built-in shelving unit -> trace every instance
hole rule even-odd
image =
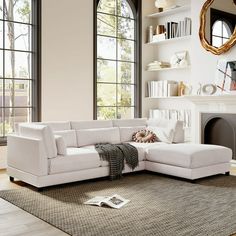
[[[179,13],[190,10],[190,5],[186,5],[182,6],[178,6],[169,10],[168,10],[161,12],[154,13],[146,16],[148,18],[155,18],[162,17],[170,15]]]
[[[171,67],[156,69],[148,70],[146,71],[150,72],[165,71],[178,70],[190,69],[192,67],[190,66],[187,66],[183,67]]]
[[[171,96],[167,97],[147,97],[145,98],[152,99],[184,99],[184,96]]]
[[[191,35],[187,35],[189,36],[178,37],[167,39],[160,41],[156,41],[148,43],[146,44],[151,45],[156,45],[171,43],[185,40],[189,40],[191,39]]]
[[[188,84],[191,66],[190,54],[191,48],[190,49],[191,33],[191,1],[185,0],[185,5],[176,7],[162,12],[155,12],[156,8],[153,8],[152,14],[146,14],[144,21],[145,29],[149,34],[150,32],[151,25],[155,35],[155,31],[158,25],[162,26],[166,29],[164,38],[161,34],[160,37],[150,37],[150,34],[147,35],[154,41],[148,42],[143,42],[144,48],[150,54],[146,54],[145,63],[149,60],[149,63],[143,75],[146,87],[145,104],[149,110],[146,114],[151,117],[150,111],[154,110],[158,111],[153,113],[153,117],[160,109],[160,114],[162,114],[161,110],[172,110],[181,111],[183,108],[183,104],[189,103],[184,96],[178,96],[182,86]],[[155,61],[164,62],[170,62],[173,56],[182,51],[186,51],[187,66],[178,67],[176,66],[160,68],[149,65]],[[181,115],[176,119],[184,119]],[[148,69],[148,67],[153,67],[155,68]],[[191,122],[189,120],[188,125],[189,126]],[[163,58],[163,61],[158,60]],[[156,72],[154,73],[148,73],[150,72]],[[170,72],[174,71],[174,73]]]

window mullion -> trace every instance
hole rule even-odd
[[[5,122],[6,118],[5,115],[6,117],[5,108],[5,50],[3,50],[3,97],[2,102],[3,102],[2,106],[3,104],[2,114],[3,130],[3,137],[7,136],[5,134]],[[3,49],[5,49],[5,21],[3,21]],[[6,9],[5,10],[6,5],[5,7],[5,1],[3,1],[3,19],[5,19],[5,15],[4,13]]]
[[[116,118],[118,118],[118,58],[119,60],[118,55],[118,38],[117,39],[116,40]],[[117,38],[118,36],[118,20],[118,16],[117,16],[116,17],[116,36]],[[118,12],[118,0],[116,0],[116,16],[117,14]]]

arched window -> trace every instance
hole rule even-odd
[[[220,47],[228,41],[231,37],[233,33],[235,26],[236,18],[235,14],[233,14],[223,11],[217,9],[211,8],[210,11],[210,28],[210,42],[212,46],[216,47]]]
[[[231,29],[229,25],[226,21],[222,20],[216,20],[212,27],[212,45],[216,47],[220,47],[221,46],[229,40],[232,34],[232,33]]]
[[[39,52],[40,48],[39,41],[40,12],[41,0],[0,0],[0,145],[6,144],[6,135],[13,132],[17,123],[24,122],[37,121],[39,118],[39,101],[40,103],[39,84],[40,63]]]
[[[137,19],[137,12],[135,6],[131,0],[100,0],[97,1],[95,29],[96,30],[95,45],[96,43],[95,52],[95,119],[100,119],[133,118],[138,115],[138,70],[137,66],[138,56]]]

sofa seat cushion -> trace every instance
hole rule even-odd
[[[133,142],[127,142],[137,148],[138,152],[139,161],[140,161],[146,160],[146,154],[148,149],[150,148],[159,147],[157,146],[167,145],[167,144],[162,142],[148,143],[139,143],[135,142],[131,141]]]
[[[53,174],[60,173],[69,172],[87,169],[97,168],[101,166],[101,162],[98,154],[92,150],[87,149],[83,148],[67,148],[67,155],[65,156],[57,156],[56,158],[50,159],[50,167],[49,174]]]
[[[141,146],[140,144],[140,147],[136,147],[138,146],[138,142],[137,145],[133,145],[134,142],[127,142],[129,143],[137,148],[138,152],[138,155],[139,161],[143,161],[145,158],[145,152]],[[101,161],[101,165],[102,167],[106,167],[109,166],[109,165],[108,161],[103,160],[99,160]],[[84,147],[84,148],[88,149],[97,153],[95,149],[95,146],[93,145],[88,146]]]
[[[164,146],[152,147],[147,150],[147,155],[146,157],[148,161],[166,164],[169,165],[177,166],[185,168],[191,168],[191,169],[223,163],[229,162],[232,158],[232,153],[231,149],[221,146],[214,145],[196,144],[168,144]]]

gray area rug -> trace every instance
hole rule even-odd
[[[141,174],[128,175],[119,180],[114,181],[106,180],[96,180],[88,182],[82,182],[49,188],[46,189],[42,192],[37,192],[28,188],[24,188],[13,190],[0,191],[0,197],[8,201],[71,235],[84,236],[150,236],[178,236],[176,235],[187,236],[225,236],[230,235],[236,232],[236,177],[230,176],[216,176],[201,180],[194,184],[185,181],[147,173],[139,173]],[[119,210],[109,208],[83,205],[83,202],[95,196],[108,196],[116,193],[132,201]]]

